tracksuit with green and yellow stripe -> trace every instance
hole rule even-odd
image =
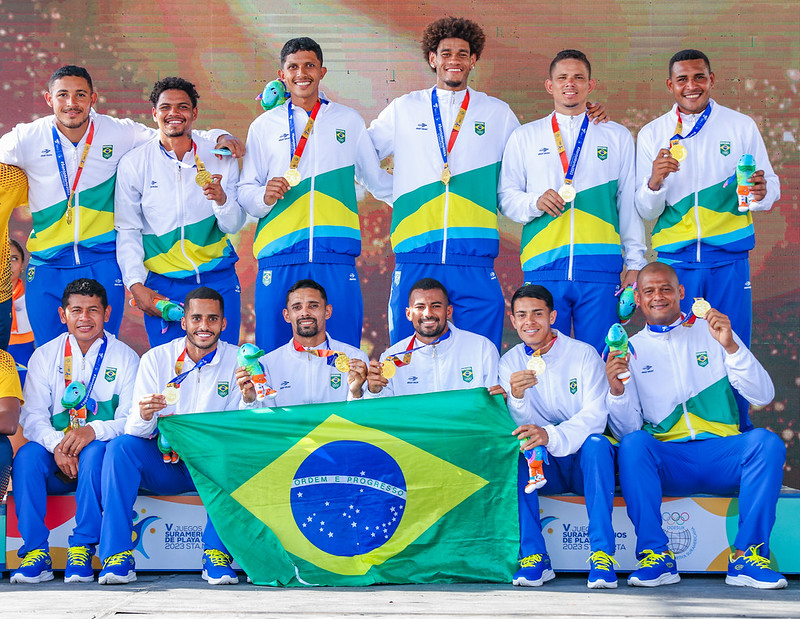
[[[313,279],[324,287],[334,311],[326,326],[331,336],[355,347],[360,345],[363,316],[363,302],[355,262],[361,251],[361,238],[355,180],[365,186],[378,200],[390,201],[392,177],[381,168],[360,115],[352,109],[328,100],[321,94],[323,102],[298,166],[301,181],[272,206],[264,204],[265,186],[270,179],[282,176],[289,169],[292,156],[290,144],[288,106],[284,104],[260,115],[251,125],[248,132],[247,149],[238,190],[240,203],[247,213],[258,219],[253,250],[260,266],[256,279],[256,343],[268,352],[284,344],[292,335],[290,326],[281,318],[287,291],[298,279]],[[300,107],[292,106],[297,139],[302,135],[309,115]]]
[[[780,197],[779,179],[772,169],[763,140],[752,118],[716,103],[712,98],[709,104],[713,107],[706,123],[696,135],[681,142],[688,152],[678,171],[668,175],[657,192],[647,187],[654,161],[661,148],[668,148],[677,123],[676,105],[668,112],[643,127],[637,138],[635,206],[644,220],[657,219],[652,234],[653,247],[658,253],[658,260],[675,268],[686,292],[681,309],[688,314],[694,297],[705,297],[714,308],[729,316],[733,329],[746,344],[750,343],[752,303],[748,255],[755,242],[752,212],[738,212],[736,180],[724,187],[726,180],[734,174],[740,155],[748,153],[755,157],[756,169],[764,169],[767,186],[766,198],[751,205],[751,211],[767,211]],[[700,115],[682,115],[682,135],[689,134]]]
[[[197,155],[210,174],[220,174],[222,187],[228,200],[221,207],[207,198],[195,181],[197,171],[193,148],[189,150],[179,162],[173,153],[164,150],[157,137],[122,157],[117,175],[115,222],[117,233],[117,257],[126,287],[140,283],[177,302],[181,302],[189,291],[202,285],[216,289],[224,297],[227,326],[222,335],[223,340],[238,345],[241,311],[240,288],[234,265],[239,259],[227,236],[238,232],[244,223],[246,215],[237,201],[238,162],[229,156],[218,159],[210,152],[215,146],[215,142],[192,133],[193,142],[197,147]],[[178,322],[169,322],[167,331],[162,333],[161,319],[145,315],[145,325],[151,347],[181,336],[183,332]]]
[[[157,135],[157,131],[128,119],[118,119],[90,110],[89,122],[95,125],[93,139],[73,200],[73,216],[71,222],[67,222],[67,199],[59,170],[53,139],[54,116],[48,116],[29,123],[18,124],[14,129],[0,138],[0,161],[22,168],[28,178],[28,200],[32,217],[32,231],[26,246],[31,255],[26,275],[28,296],[38,301],[28,305],[28,313],[37,346],[44,344],[67,329],[58,318],[57,310],[66,284],[78,278],[86,277],[96,279],[105,287],[112,312],[106,327],[109,332],[118,334],[124,308],[125,290],[116,257],[116,233],[114,227],[114,194],[117,165],[123,155]],[[58,130],[57,134],[63,151],[70,187],[73,183],[88,135],[88,130],[77,144],[73,144]],[[216,137],[225,133],[215,130],[207,134]]]
[[[564,184],[565,176],[552,127],[552,115],[556,114],[568,161],[572,155],[585,114],[569,116],[554,112],[546,117],[522,126],[512,134],[504,153],[500,182],[500,207],[505,216],[524,225],[521,240],[521,260],[525,283],[543,284],[553,295],[557,315],[555,328],[568,335],[574,326],[575,337],[602,351],[608,328],[617,321],[615,291],[619,287],[622,269],[639,270],[645,265],[644,226],[634,207],[633,140],[629,131],[617,123],[594,124],[589,123],[573,181],[576,197],[558,218],[538,209],[537,201],[549,188],[556,191]]]
[[[520,123],[506,103],[470,88],[462,91],[437,90],[444,137],[447,143],[467,90],[471,97],[462,125],[447,160],[452,178],[447,186],[440,181],[444,164],[438,144],[431,99],[432,89],[416,91],[393,100],[370,125],[369,134],[380,158],[394,155],[393,186],[393,209],[390,236],[396,260],[390,296],[388,318],[391,343],[395,344],[414,332],[405,315],[410,288],[421,277],[434,277],[447,288],[453,308],[453,322],[462,329],[483,335],[500,348],[505,307],[502,291],[494,270],[494,262],[499,250],[499,234],[497,220],[497,184],[503,150],[509,137]]]
[[[769,536],[775,520],[776,505],[782,481],[786,447],[777,435],[763,428],[742,432],[732,386],[752,404],[764,406],[774,398],[774,387],[769,375],[734,332],[738,350],[731,355],[713,338],[705,321],[698,320],[691,328],[677,326],[667,333],[653,332],[649,326],[630,338],[637,354],[630,358],[631,377],[620,397],[607,392],[606,405],[624,435],[619,452],[620,479],[628,513],[636,529],[638,554],[648,549],[658,553],[666,551],[668,539],[662,527],[661,496],[684,496],[692,494],[738,494],[740,519],[734,547],[742,550],[764,543],[758,552],[769,557]]]

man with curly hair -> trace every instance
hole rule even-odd
[[[142,312],[150,346],[155,347],[183,335],[179,321],[165,322],[155,303],[161,299],[183,300],[187,293],[201,285],[208,285],[221,294],[231,309],[226,317],[228,327],[222,338],[233,345],[238,345],[240,326],[240,287],[235,268],[238,257],[228,238],[239,231],[247,216],[237,200],[238,162],[231,157],[217,159],[212,152],[214,141],[196,133],[192,127],[198,116],[198,94],[194,84],[180,77],[167,77],[156,82],[150,95],[153,118],[159,128],[158,139],[150,141],[123,156],[118,166],[114,218],[117,235],[117,257],[123,280]]]
[[[405,309],[411,286],[425,276],[440,281],[450,293],[454,321],[462,329],[484,335],[500,348],[505,306],[502,291],[493,268],[494,260],[499,251],[499,235],[497,223],[497,189],[501,158],[508,138],[520,123],[506,103],[468,87],[469,75],[483,52],[486,37],[478,23],[462,18],[444,17],[428,25],[422,36],[422,53],[436,77],[435,87],[410,93],[392,101],[371,125],[368,131],[380,158],[394,155],[393,202],[391,240],[396,259],[388,310],[390,337],[392,345],[413,333],[411,323],[405,319]]]

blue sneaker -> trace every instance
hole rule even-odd
[[[631,586],[654,587],[662,585],[678,583],[680,580],[674,555],[671,551],[667,550],[662,553],[653,552],[652,550],[647,549],[643,551],[644,557],[640,560],[636,570],[629,575],[627,582]]]
[[[549,555],[545,554],[534,554],[520,560],[520,568],[514,575],[512,583],[515,586],[521,586],[536,587],[541,586],[546,582],[555,578],[555,575],[551,567]]]
[[[238,578],[235,572],[231,567],[233,559],[230,555],[217,549],[204,549],[202,568],[202,578],[207,581],[210,585],[231,584],[238,584]]]
[[[79,545],[68,548],[67,561],[64,574],[64,583],[73,583],[94,582],[94,573],[92,565],[92,559],[94,552],[92,547]]]
[[[590,563],[590,570],[587,582],[587,587],[591,589],[610,589],[617,588],[618,582],[614,567],[615,564],[619,566],[613,556],[608,554],[603,551],[596,551],[592,553],[587,561]]]
[[[769,559],[758,554],[758,550],[762,544],[755,546],[750,546],[745,554],[735,559],[733,554],[730,555],[726,579],[726,584],[737,586],[744,586],[762,589],[778,589],[787,587],[787,579],[779,573],[771,569]]]
[[[102,585],[113,584],[125,584],[136,581],[135,562],[133,555],[133,551],[130,550],[118,553],[106,559],[98,578],[98,583]]]
[[[36,549],[26,553],[18,569],[13,572],[10,578],[10,583],[23,583],[32,584],[49,581],[54,578],[52,570],[52,561],[48,552],[42,549]]]

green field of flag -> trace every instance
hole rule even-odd
[[[510,435],[514,427],[501,396],[489,396],[486,389],[469,390],[341,403],[170,416],[161,419],[158,426],[188,466],[204,504],[223,542],[254,583],[265,585],[365,585],[383,583],[510,582],[516,563],[519,541],[516,483],[517,479],[518,442]]]

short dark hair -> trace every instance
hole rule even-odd
[[[48,91],[50,91],[55,81],[56,81],[64,77],[72,76],[77,77],[84,78],[88,83],[90,91],[93,92],[93,84],[91,76],[85,68],[74,65],[66,65],[56,70],[51,76],[48,81]]]
[[[319,292],[325,304],[327,305],[327,294],[324,287],[315,281],[310,279],[301,279],[291,286],[286,295],[286,305],[288,305],[289,297],[291,294],[300,289],[313,289]]]
[[[26,254],[20,243],[15,240],[16,239],[10,238],[9,243],[14,246],[14,247],[19,253],[23,259],[24,260],[26,256]]]
[[[549,71],[549,75],[552,77],[553,72],[557,63],[564,60],[573,59],[584,63],[587,68],[589,76],[587,77],[591,78],[591,65],[586,55],[581,51],[573,49],[566,49],[559,52],[553,59],[550,64]]]
[[[669,277],[674,279],[680,285],[680,280],[676,271],[671,265],[657,261],[655,261],[647,264],[640,270],[637,276],[637,286],[643,277],[651,272],[663,272],[667,273]]]
[[[99,298],[104,309],[108,308],[108,302],[106,290],[99,282],[93,279],[85,278],[80,278],[69,283],[65,288],[62,297],[62,307],[66,309],[69,304],[69,300],[72,295],[89,296],[95,296]]]
[[[552,294],[548,289],[543,286],[535,284],[526,284],[516,290],[511,299],[511,311],[514,312],[514,308],[517,301],[522,298],[532,298],[544,301],[549,311],[552,312],[554,308],[554,302]]]
[[[154,85],[149,97],[151,103],[154,108],[156,107],[160,96],[165,90],[182,90],[188,95],[192,103],[192,108],[196,108],[199,95],[194,84],[182,78],[173,76],[164,78],[154,83]]]
[[[486,39],[484,32],[476,22],[464,18],[444,17],[433,22],[426,27],[423,33],[421,43],[425,61],[428,62],[431,51],[435,54],[442,39],[455,38],[466,41],[470,47],[470,53],[476,55],[476,60],[480,58]]]
[[[409,292],[409,302],[410,304],[412,295],[415,290],[439,290],[444,294],[447,305],[450,304],[448,292],[442,283],[435,279],[431,278],[422,278],[415,283],[411,288]]]
[[[281,49],[280,56],[280,63],[282,68],[284,64],[287,56],[302,51],[309,51],[315,53],[321,65],[323,64],[323,53],[319,43],[308,37],[299,37],[288,40]]]
[[[210,300],[217,301],[220,306],[220,312],[224,317],[224,299],[220,293],[210,287],[204,286],[199,286],[185,295],[184,302],[184,310],[188,311],[190,301],[194,299],[203,300]]]
[[[670,58],[668,68],[668,77],[672,76],[673,65],[677,62],[682,62],[692,60],[703,60],[710,74],[711,71],[710,62],[707,56],[702,52],[696,49],[685,49],[676,53]]]

